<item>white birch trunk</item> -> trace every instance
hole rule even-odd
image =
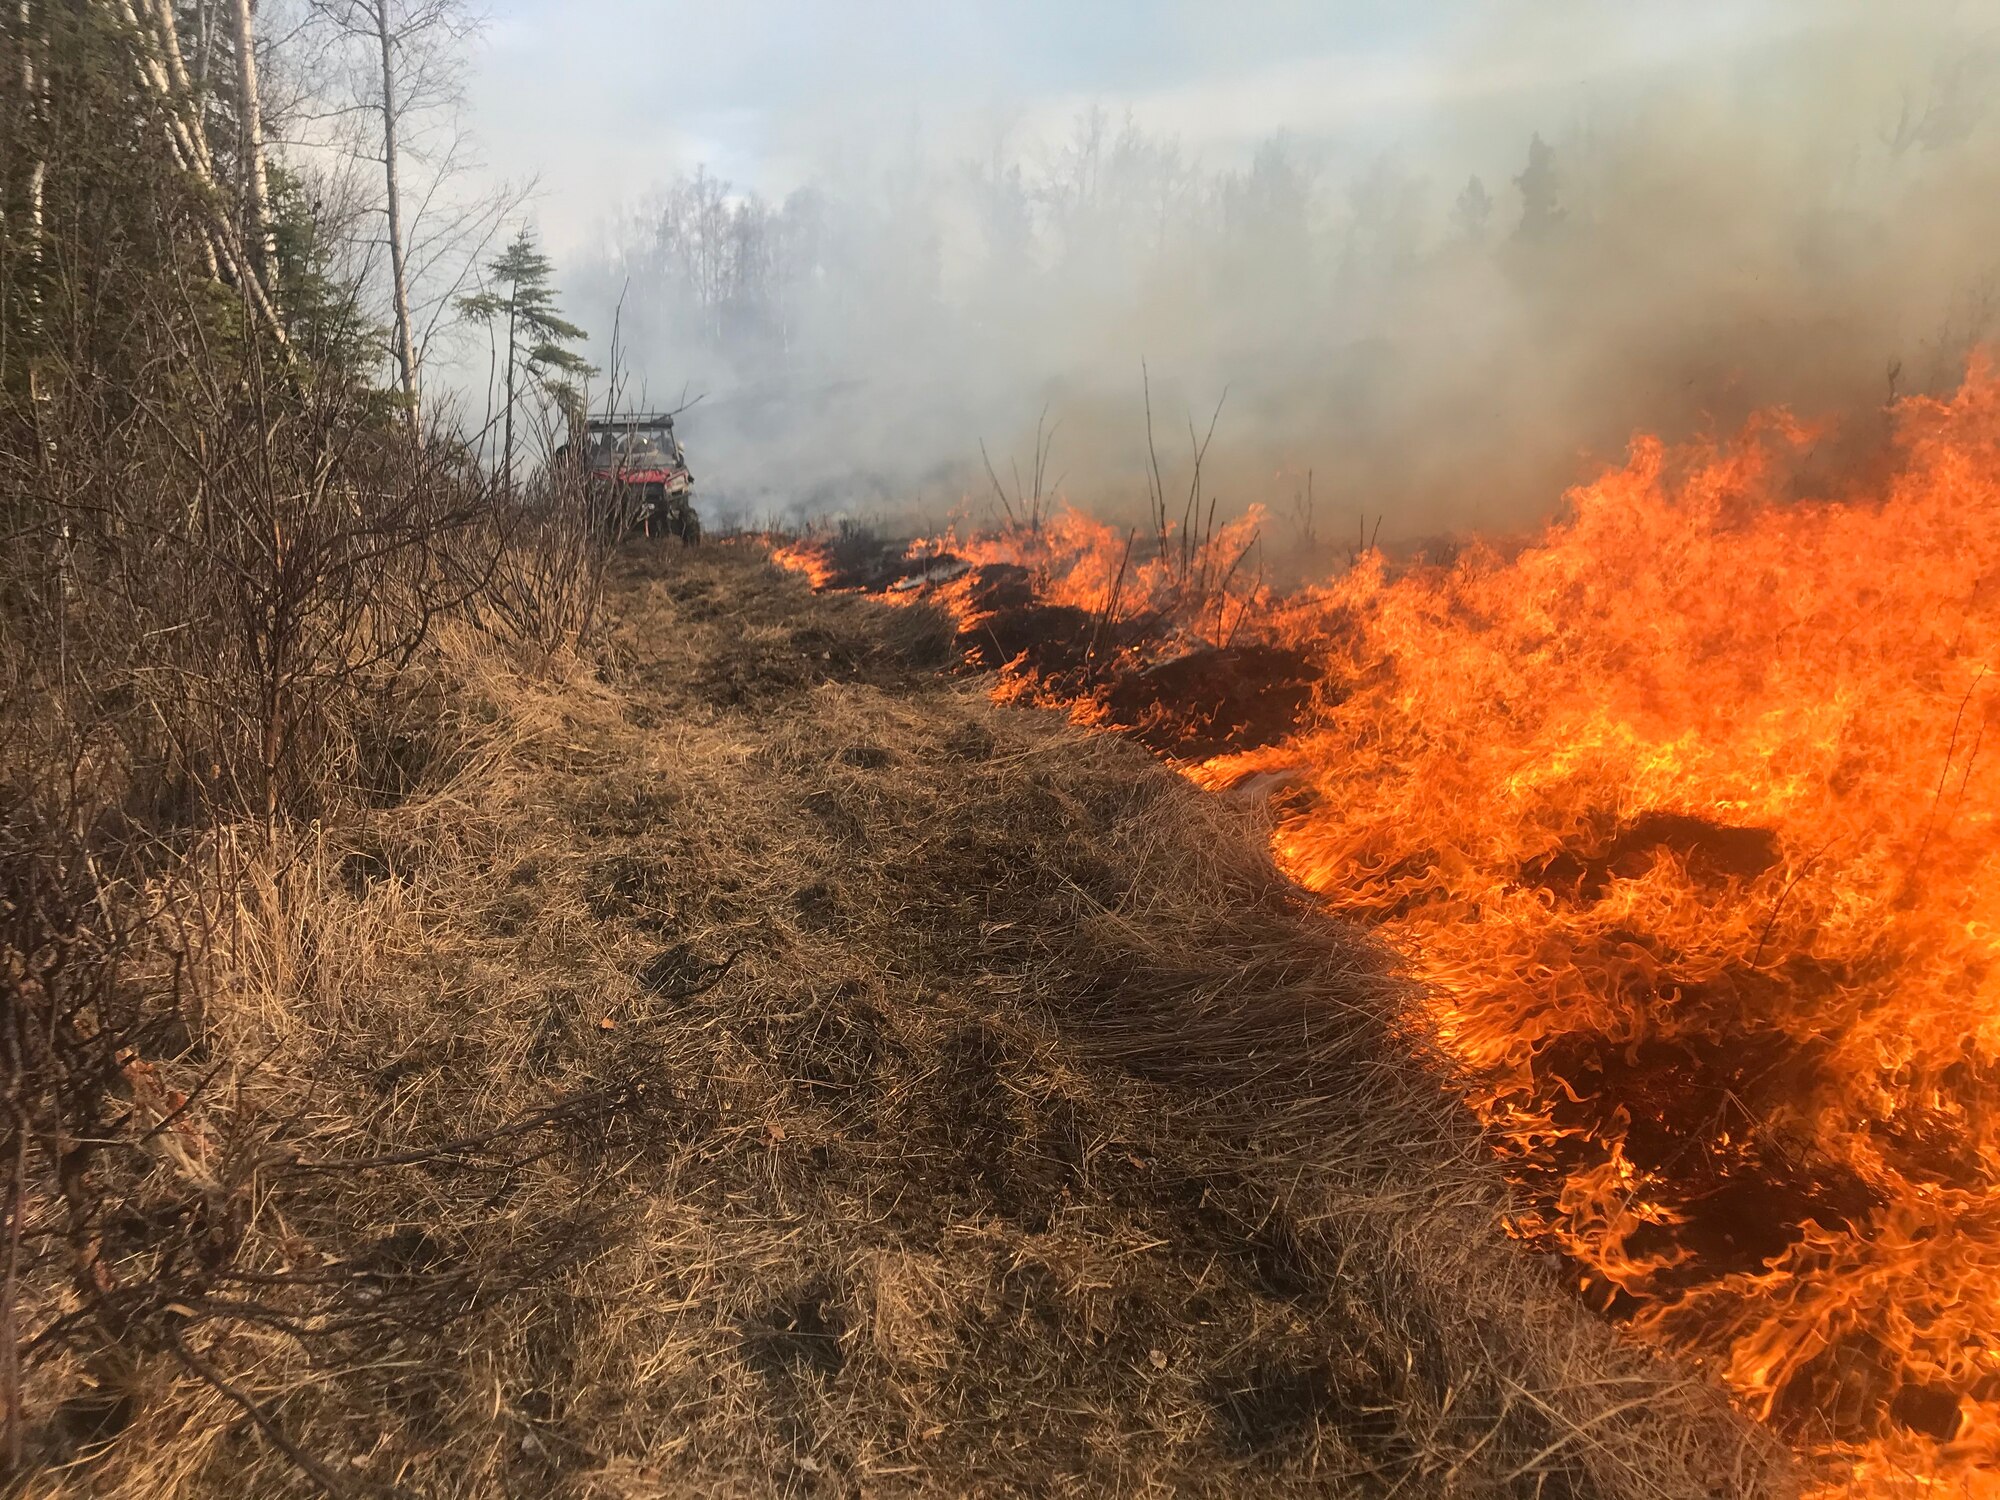
[[[179,165],[220,200],[205,129],[193,102],[170,0],[118,0],[119,11],[135,33],[134,68],[141,86],[161,102],[166,128]],[[270,297],[250,266],[241,238],[226,214],[210,213],[203,245],[211,275],[228,280],[242,292],[254,317],[281,348],[289,352],[289,339]]]
[[[22,112],[24,119],[31,119],[38,114],[42,96],[34,63],[34,36],[31,0],[19,0],[18,10]],[[31,261],[39,262],[43,221],[46,161],[39,153],[40,131],[36,129],[37,153],[29,164],[25,188],[25,236]]]
[[[245,233],[266,293],[276,295],[276,243],[270,214],[268,182],[255,49],[255,35],[251,0],[233,0],[234,25],[239,87],[239,116],[243,136],[241,148],[245,180],[247,219]],[[172,0],[160,0],[168,8]]]
[[[418,376],[409,303],[405,246],[400,197],[397,83],[389,0],[373,0],[371,15],[380,51],[386,211],[395,324],[395,353],[408,421],[413,432],[419,430],[419,401]]]

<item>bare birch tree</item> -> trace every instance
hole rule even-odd
[[[241,141],[239,153],[245,191],[246,217],[245,235],[267,294],[276,295],[276,243],[271,213],[258,74],[252,0],[233,0],[232,17],[238,72],[237,108]],[[202,38],[202,48],[205,54],[208,39]]]
[[[227,201],[217,176],[200,97],[189,76],[180,42],[178,22],[172,0],[118,0],[117,14],[126,22],[131,44],[129,49],[135,81],[159,105],[174,160],[219,203]],[[226,214],[211,211],[205,224],[204,247],[211,274],[239,289],[251,316],[282,350],[289,347],[284,324],[237,227]]]
[[[41,95],[36,58],[38,34],[31,0],[19,0],[17,44],[19,51],[20,113],[24,126],[34,120]],[[37,249],[42,228],[43,198],[47,166],[40,140],[36,138],[26,176],[24,195],[25,238],[31,257]],[[23,139],[38,137],[40,132],[31,128],[23,132]]]
[[[413,431],[417,430],[419,396],[416,357],[410,311],[407,259],[402,220],[395,37],[390,22],[390,0],[373,0],[371,11],[381,63],[381,106],[386,222],[391,266],[395,351],[408,420]]]
[[[36,283],[41,263],[46,172],[45,106],[43,70],[37,64],[38,53],[45,44],[32,0],[18,0],[14,29],[14,44],[18,52],[17,84],[19,92],[10,111],[15,138],[26,147],[18,229],[2,224],[23,264],[24,328],[32,332],[40,323]],[[5,337],[0,337],[0,375],[5,375]],[[34,386],[33,365],[28,366],[31,394]],[[4,202],[0,202],[0,214],[4,214]]]
[[[349,91],[371,124],[346,148],[377,163],[381,169],[383,240],[387,253],[387,303],[396,380],[413,431],[418,431],[424,349],[441,321],[450,315],[507,212],[519,202],[520,194],[506,189],[485,193],[472,202],[453,202],[447,185],[469,165],[456,119],[466,47],[479,23],[465,0],[310,0],[310,7],[348,48]],[[419,163],[419,180],[413,183],[405,167]]]

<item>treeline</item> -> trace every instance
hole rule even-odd
[[[301,971],[255,977],[251,958],[297,924],[329,856],[378,810],[421,794],[462,765],[466,732],[452,705],[466,662],[485,659],[516,675],[557,671],[593,638],[607,540],[569,477],[542,472],[517,484],[479,425],[423,400],[405,254],[382,297],[370,253],[396,242],[394,143],[376,213],[333,211],[325,171],[270,147],[307,104],[290,84],[317,46],[372,17],[379,77],[393,79],[405,35],[443,12],[394,0],[315,8],[278,46],[254,29],[280,9],[239,0],[27,0],[7,6],[0,42],[0,674],[0,1475],[93,1452],[131,1421],[148,1380],[193,1382],[285,1444],[267,1412],[229,1378],[233,1337],[299,1315],[280,1279],[249,1303],[222,1295],[263,1254],[287,1187],[276,1140],[298,1129],[303,1100],[272,1091],[257,1006],[285,1007]],[[458,241],[461,286],[437,317],[481,317],[519,337],[523,411],[562,413],[575,354],[539,334],[528,308],[553,309],[545,264],[524,239],[493,261],[484,229]],[[380,105],[376,148],[399,114]],[[466,223],[499,226],[504,215],[478,208]]]
[[[1408,149],[1279,135],[1238,159],[1205,160],[1169,133],[1091,109],[1050,140],[1022,132],[975,153],[946,131],[857,154],[773,198],[695,170],[631,205],[578,270],[579,300],[600,323],[617,306],[636,374],[671,395],[689,380],[708,400],[690,423],[698,457],[755,508],[780,507],[812,481],[849,476],[811,503],[862,504],[923,495],[932,508],[983,489],[976,443],[1025,454],[1043,406],[1062,422],[1058,468],[1090,504],[1143,511],[1140,361],[1173,417],[1230,393],[1210,467],[1226,502],[1285,508],[1314,472],[1322,505],[1391,518],[1390,532],[1520,519],[1574,481],[1580,447],[1612,458],[1633,429],[1734,422],[1756,405],[1790,402],[1815,413],[1875,404],[1893,363],[1901,389],[1951,387],[1969,346],[1992,331],[2000,266],[1991,254],[1992,124],[1979,102],[1991,52],[1928,68],[1918,56],[1873,59],[1835,28],[1723,69],[1662,70],[1503,136],[1443,105]]]

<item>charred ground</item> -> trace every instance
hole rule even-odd
[[[600,670],[525,698],[494,678],[459,682],[456,713],[507,729],[485,775],[385,807],[295,914],[300,952],[340,950],[267,1026],[313,1112],[304,1148],[331,1165],[291,1197],[264,1266],[298,1336],[246,1333],[239,1387],[329,1476],[355,1491],[436,1495],[1366,1493],[1604,1497],[1783,1494],[1784,1462],[1695,1377],[1618,1343],[1535,1263],[1497,1238],[1494,1191],[1463,1122],[1392,1029],[1397,996],[1381,954],[1320,914],[1270,869],[1256,810],[1197,793],[1135,744],[987,701],[938,614],[811,591],[749,546],[636,552],[619,565],[616,638]],[[187,1383],[116,1421],[117,1438],[66,1441],[74,1493],[282,1494],[322,1488],[209,1388]],[[365,1320],[386,1301],[404,1310],[394,1335]]]

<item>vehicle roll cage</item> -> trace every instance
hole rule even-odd
[[[674,426],[673,413],[631,413],[608,417],[587,417],[583,425],[586,432],[592,434],[614,434],[661,428],[671,431]]]

